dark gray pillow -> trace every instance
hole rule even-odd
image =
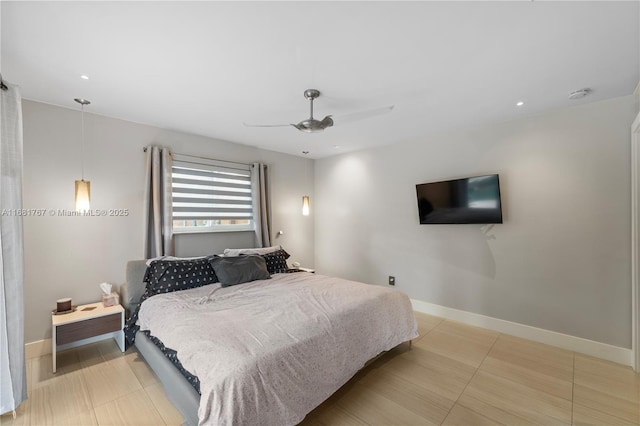
[[[267,269],[265,259],[259,255],[247,255],[249,256],[227,257],[218,257],[210,260],[210,263],[215,272],[222,287],[225,287],[262,279],[269,279],[270,275]]]

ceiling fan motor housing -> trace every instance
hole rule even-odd
[[[329,115],[322,120],[310,119],[304,120],[299,123],[294,125],[298,130],[308,133],[312,133],[319,132],[323,131],[325,128],[333,126],[333,121]]]

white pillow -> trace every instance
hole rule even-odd
[[[228,249],[228,248],[224,250],[224,257],[236,257],[241,255],[256,254],[260,255],[265,254],[271,253],[277,251],[281,249],[281,245],[276,245],[278,246],[274,246],[262,248],[255,248],[233,249]]]

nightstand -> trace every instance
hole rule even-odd
[[[125,351],[124,334],[124,308],[120,305],[104,307],[101,301],[96,303],[78,306],[76,311],[67,314],[57,315],[52,315],[52,352],[53,372],[56,373],[56,353],[58,349],[65,349],[99,341],[113,337],[121,350]]]

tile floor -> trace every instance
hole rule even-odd
[[[552,425],[640,425],[640,375],[630,368],[584,355],[427,315],[416,313],[420,335],[411,346],[403,344],[374,361],[307,417],[301,425],[522,425],[529,424]],[[59,373],[51,374],[51,355],[28,360],[29,399],[18,409],[16,420],[7,415],[0,417],[1,425],[180,425],[183,418],[166,398],[158,379],[134,349],[122,354],[111,340],[61,352],[58,359]]]
[[[362,371],[328,400],[307,416],[303,425],[473,425],[640,425],[640,375],[628,367],[554,347],[422,314],[416,313],[421,337],[413,341],[413,345],[403,344],[378,359]]]
[[[112,339],[73,349],[58,352],[58,373],[52,373],[52,362],[50,354],[27,361],[27,374],[29,397],[18,409],[16,419],[12,419],[11,415],[5,415],[0,418],[0,425],[80,425],[182,425],[182,417],[167,399],[158,379],[134,348],[122,353]]]

